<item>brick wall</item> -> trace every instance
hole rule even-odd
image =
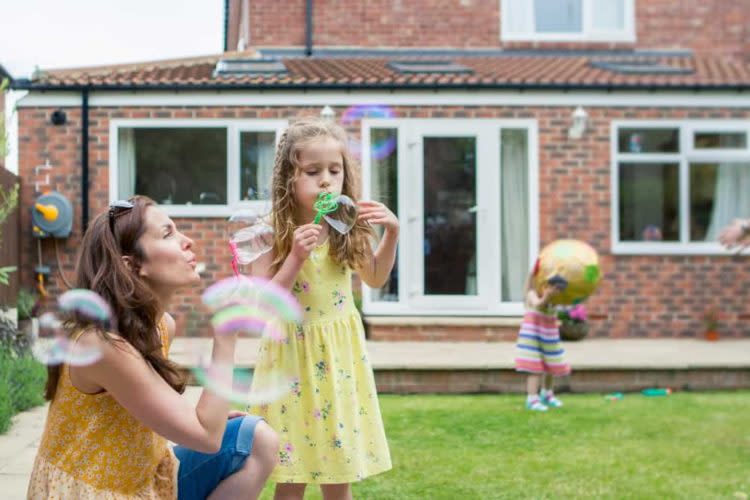
[[[630,48],[634,44],[526,43],[501,43],[500,38],[500,0],[371,0],[367,2],[349,2],[341,0],[315,0],[314,5],[314,46],[399,47],[534,48]],[[637,49],[669,48],[674,49],[691,49],[697,52],[732,57],[750,58],[750,3],[745,0],[636,0]],[[286,0],[281,10],[278,2],[271,0],[251,0],[250,5],[250,45],[255,47],[272,46],[305,46],[305,0]],[[230,28],[229,48],[234,49],[237,43],[237,29]],[[239,25],[239,13],[230,19],[230,26]],[[232,14],[238,13],[240,9],[233,9]]]
[[[571,109],[550,107],[395,107],[397,117],[534,118],[539,122],[540,200],[541,245],[558,238],[572,237],[588,241],[600,252],[604,274],[602,286],[590,303],[594,336],[607,337],[693,337],[701,331],[700,316],[707,304],[719,305],[727,315],[722,332],[726,336],[750,336],[750,266],[747,259],[697,256],[614,256],[610,254],[610,121],[616,119],[750,119],[750,111],[719,109],[628,109],[588,108],[591,129],[581,140],[567,141]],[[74,108],[67,108],[68,124],[56,128],[48,122],[53,108],[20,108],[19,113],[19,169],[24,182],[22,204],[27,208],[39,189],[55,189],[67,194],[75,205],[74,235],[61,245],[62,270],[70,277],[73,272],[73,257],[80,240],[80,111]],[[285,118],[318,113],[320,108],[238,108],[92,108],[90,118],[91,217],[106,209],[108,198],[108,177],[109,119],[116,118]],[[231,274],[229,260],[224,253],[224,221],[220,219],[177,219],[178,223],[195,242],[199,259],[207,264],[206,284]],[[200,307],[197,288],[179,296],[174,312],[195,329],[205,320],[205,310]],[[21,280],[24,285],[31,286],[36,258],[36,242],[27,229],[22,242]],[[52,294],[60,293],[61,287],[51,241],[44,241],[43,262],[53,267]],[[29,210],[22,210],[22,228],[30,228]],[[52,168],[40,168],[48,158]],[[335,109],[338,117],[344,109]]]

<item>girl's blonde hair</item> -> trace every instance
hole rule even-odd
[[[354,160],[347,150],[347,139],[345,131],[340,126],[318,118],[305,118],[291,124],[282,134],[277,148],[272,181],[272,223],[276,236],[273,249],[274,260],[272,266],[274,270],[278,269],[291,251],[293,243],[293,234],[296,226],[294,217],[296,205],[294,186],[295,181],[300,172],[299,155],[304,146],[312,141],[323,138],[332,138],[340,144],[343,163],[344,178],[342,193],[356,202],[360,195],[360,184],[361,172],[359,164]],[[355,269],[363,268],[371,251],[370,244],[375,232],[365,223],[357,222],[348,234],[344,235],[332,230],[329,234],[330,254],[335,261]]]

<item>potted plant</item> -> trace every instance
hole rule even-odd
[[[719,338],[719,332],[720,312],[717,307],[712,307],[705,310],[703,317],[705,339],[709,341],[717,341]]]
[[[572,307],[563,307],[557,310],[557,317],[561,323],[559,328],[561,340],[574,341],[583,339],[589,333],[589,324],[587,321],[587,312],[583,304],[579,304]]]

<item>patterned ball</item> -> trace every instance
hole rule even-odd
[[[562,305],[578,304],[586,300],[596,289],[601,277],[598,254],[591,246],[582,241],[569,239],[555,241],[544,247],[537,260],[533,272],[533,286],[539,294],[550,279],[554,283],[561,283],[566,284],[564,290],[557,294],[549,301],[553,304]]]

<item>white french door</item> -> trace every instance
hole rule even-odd
[[[520,298],[529,263],[538,250],[537,129],[535,120],[445,119],[363,119],[363,152],[364,196],[385,202],[399,217],[401,228],[397,263],[386,285],[379,289],[363,289],[364,312],[371,315],[519,315],[524,311]]]
[[[497,268],[491,264],[498,252],[497,233],[498,140],[492,129],[471,122],[439,121],[415,123],[407,132],[408,162],[412,167],[408,180],[410,194],[407,207],[407,229],[404,243],[408,261],[408,301],[413,307],[421,309],[483,309],[487,307],[496,285]]]

